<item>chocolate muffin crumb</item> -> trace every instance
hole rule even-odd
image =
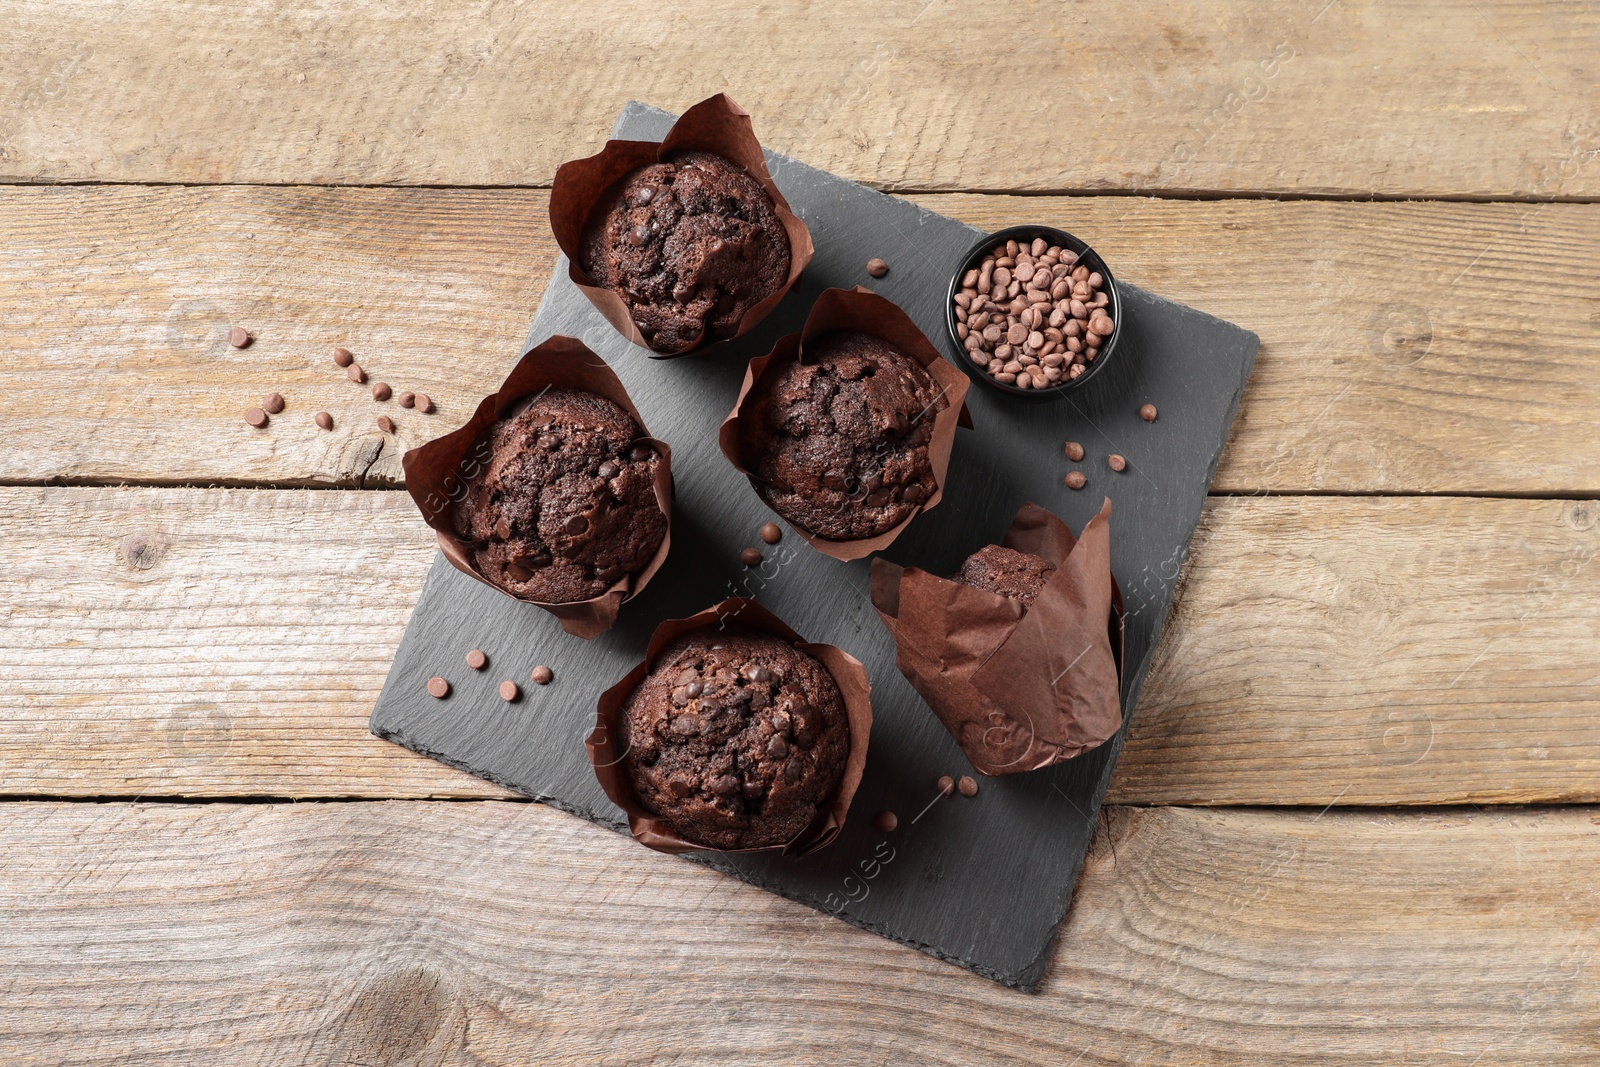
[[[770,634],[740,629],[685,634],[661,651],[654,668],[631,695],[619,719],[625,771],[639,801],[691,842],[718,849],[760,848],[787,843],[806,829],[834,797],[850,750],[850,731],[845,702],[836,682],[819,660],[801,648]]]
[[[579,265],[598,285],[618,293],[628,305],[637,326],[652,350],[667,354],[683,352],[701,343],[734,336],[746,312],[785,284],[790,266],[790,244],[771,197],[758,181],[733,162],[710,153],[689,150],[626,174],[597,206],[583,237]]]
[[[835,540],[850,540],[877,536],[910,518],[937,489],[929,451],[936,414],[949,406],[938,384],[923,365],[880,338],[856,331],[833,331],[807,344],[803,358],[762,382],[746,402],[739,429],[740,447],[764,501],[783,517],[815,535]]]
[[[473,563],[487,580],[519,597],[545,603],[569,603],[591,599],[648,564],[667,532],[667,519],[655,498],[654,479],[663,457],[638,439],[641,432],[627,412],[610,400],[579,390],[555,389],[528,400],[485,430],[479,441],[490,456],[455,507],[454,522],[459,535],[471,542]]]
[[[953,580],[966,585],[986,590],[1019,602],[1025,607],[1030,606],[1047,582],[1056,567],[1043,558],[997,545],[988,545],[969,557]]]

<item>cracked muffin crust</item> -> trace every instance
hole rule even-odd
[[[752,631],[722,630],[688,633],[667,646],[623,707],[619,722],[625,772],[639,801],[690,841],[719,850],[757,848],[785,844],[806,829],[834,797],[850,751],[850,729],[844,699],[835,680],[817,658],[780,637]]]
[[[620,578],[647,567],[665,535],[668,524],[655,496],[654,481],[662,457],[649,445],[636,442],[642,433],[627,412],[608,399],[579,390],[553,389],[525,402],[484,431],[473,454],[487,457],[455,506],[454,522],[460,536],[472,542],[472,561],[485,578],[517,596],[545,603],[572,603],[600,596]]]
[[[734,335],[746,312],[785,284],[790,266],[790,244],[768,191],[738,165],[710,153],[689,150],[631,172],[597,207],[582,240],[580,264],[597,285],[617,292],[628,305],[636,324],[652,350],[670,355]]]

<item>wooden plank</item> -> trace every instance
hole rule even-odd
[[[0,385],[7,402],[8,448],[0,452],[0,482],[110,482],[374,486],[399,484],[401,451],[461,422],[512,361],[554,261],[543,192],[520,190],[13,187],[0,201]],[[1124,198],[1022,198],[952,195],[917,198],[926,206],[988,228],[1030,219],[1065,226],[1099,245],[1125,279],[1258,331],[1264,342],[1216,487],[1225,491],[1600,494],[1600,375],[1593,295],[1600,277],[1600,206],[1226,202],[1186,203]],[[377,378],[434,396],[441,409],[431,420],[374,404],[327,361],[332,343],[350,346]],[[291,407],[264,432],[244,427],[241,410],[269,389],[284,393]],[[226,345],[226,326],[237,321],[256,332],[257,342],[241,352]],[[313,430],[309,416],[325,408],[339,420],[332,435]],[[382,409],[398,417],[399,435],[386,439],[374,425]]]
[[[7,0],[0,60],[12,106],[0,126],[0,174],[9,180],[300,183],[547,184],[560,161],[593,152],[629,97],[676,110],[723,89],[751,110],[768,145],[831,171],[889,188],[1055,191],[1108,189],[1504,197],[1594,196],[1600,188],[1591,62],[1600,16],[1591,5],[1484,0],[1465,12],[1446,0],[1312,0],[1263,8],[1241,0],[1156,14],[1110,1],[1030,8],[1024,21],[1005,3],[810,4],[802,18],[725,0],[686,7],[620,0],[583,4],[387,0],[336,11],[274,3],[133,5],[105,0]]]
[[[1024,996],[701,867],[645,851],[624,838],[536,804],[392,802],[296,805],[9,804],[0,809],[7,850],[0,876],[0,956],[7,962],[0,1035],[11,1065],[213,1063],[220,1048],[237,1063],[811,1064],[1371,1064],[1376,1062],[1576,1065],[1593,1063],[1597,903],[1592,888],[1600,845],[1594,810],[1417,814],[1112,809],[1039,996]]]
[[[1308,804],[1600,801],[1600,508],[1592,501],[1262,497],[1212,499],[1111,790],[1117,803]],[[0,778],[10,795],[502,796],[498,789],[368,736],[366,722],[435,548],[400,492],[27,489],[0,490]],[[558,682],[540,698],[589,702],[594,695],[563,689],[560,647],[534,651],[556,670]],[[1121,575],[1132,610],[1140,606],[1140,576]]]

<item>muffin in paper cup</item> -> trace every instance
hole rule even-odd
[[[730,598],[687,618],[663,621],[651,635],[645,659],[599,698],[595,727],[585,743],[597,780],[608,797],[627,814],[631,835],[641,844],[658,851],[675,854],[690,852],[774,852],[801,857],[830,843],[839,834],[864,771],[872,721],[869,680],[862,663],[836,646],[807,642],[769,611],[748,598]],[[722,849],[696,841],[642,802],[627,770],[627,730],[623,720],[631,697],[655,668],[659,657],[680,639],[699,633],[709,636],[752,634],[778,638],[813,656],[831,676],[843,700],[850,746],[830,803],[820,805],[812,820],[787,841],[755,847]]]
[[[1123,601],[1109,566],[1109,499],[1075,539],[1058,517],[1029,502],[1018,511],[1002,547],[1042,558],[1054,566],[1029,607],[995,592],[877,559],[870,578],[873,604],[897,644],[897,667],[934,711],[979,773],[994,776],[1041,769],[1091,751],[1112,737],[1122,725]]]
[[[749,332],[776,307],[797,282],[815,252],[807,226],[795,215],[771,178],[748,113],[722,93],[692,106],[679,119],[661,142],[610,140],[597,155],[563,164],[556,172],[551,194],[550,221],[558,245],[567,258],[569,277],[611,324],[631,342],[651,350],[656,359],[699,354]],[[604,215],[620,197],[626,180],[638,170],[656,164],[693,160],[684,154],[703,153],[729,162],[755,182],[770,200],[776,228],[788,239],[788,265],[781,277],[773,267],[776,287],[730,323],[707,327],[711,312],[701,314],[698,337],[662,340],[647,337],[627,297],[598,281],[585,267],[586,236],[605,223]],[[693,278],[705,280],[697,289],[680,278],[681,302],[687,306],[710,298],[705,289],[727,295],[712,282],[726,277],[750,277],[749,265],[738,258],[739,245],[715,241],[692,245],[684,254],[693,257]],[[628,204],[652,219],[640,233],[640,246],[653,234],[654,216],[647,200]],[[737,309],[737,299],[721,314],[727,316]],[[728,179],[744,184],[736,175]]]
[[[435,530],[442,552],[455,567],[512,598],[535,605],[557,616],[566,632],[589,640],[614,626],[621,605],[641,591],[665,561],[670,548],[672,483],[670,447],[651,437],[623,385],[606,363],[577,339],[558,335],[546,340],[525,353],[497,392],[483,399],[466,425],[405,454],[403,461],[407,489],[428,525]],[[661,457],[653,475],[653,493],[666,525],[659,544],[644,567],[618,577],[603,592],[588,598],[554,603],[530,598],[490,579],[474,561],[475,551],[482,543],[469,540],[456,525],[455,506],[469,494],[473,481],[485,473],[494,454],[485,435],[490,427],[551,390],[573,390],[598,396],[619,406],[632,420],[639,434],[631,444],[652,450]]]
[[[818,297],[800,333],[781,337],[771,352],[750,361],[735,406],[719,430],[719,447],[728,460],[746,477],[766,505],[792,525],[809,544],[825,554],[846,561],[865,557],[890,545],[916,516],[938,504],[941,498],[958,426],[973,426],[964,402],[970,379],[947,362],[906,313],[890,300],[859,286],[850,290],[828,289]],[[818,346],[830,334],[858,334],[887,343],[924,369],[932,380],[935,400],[906,418],[912,433],[922,420],[932,419],[926,446],[931,476],[931,490],[919,484],[908,488],[926,494],[919,501],[887,501],[904,514],[894,525],[864,537],[834,537],[810,528],[772,501],[790,489],[764,481],[758,472],[762,459],[758,437],[768,429],[767,409],[772,389],[794,365],[807,363],[807,345]],[[872,503],[872,490],[866,485],[850,483],[854,472],[824,472],[823,478],[838,477],[842,483],[831,490],[848,503]],[[882,467],[896,462],[894,450],[883,445]]]

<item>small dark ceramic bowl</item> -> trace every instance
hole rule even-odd
[[[1117,282],[1101,256],[1080,239],[1062,230],[1040,225],[1020,225],[997,231],[981,239],[972,246],[954,270],[947,290],[946,315],[948,335],[955,352],[953,361],[975,382],[989,391],[1022,401],[1043,402],[1058,399],[1082,388],[1104,368],[1114,356],[1122,330],[1123,307]],[[1009,240],[1032,242],[1036,238],[1076,252],[1079,263],[1102,275],[1109,300],[1105,310],[1114,322],[1113,332],[1106,339],[1097,357],[1079,377],[1039,389],[1021,389],[998,381],[971,360],[957,332],[956,306],[953,298],[961,289],[961,280],[968,270],[977,268],[992,248]]]

